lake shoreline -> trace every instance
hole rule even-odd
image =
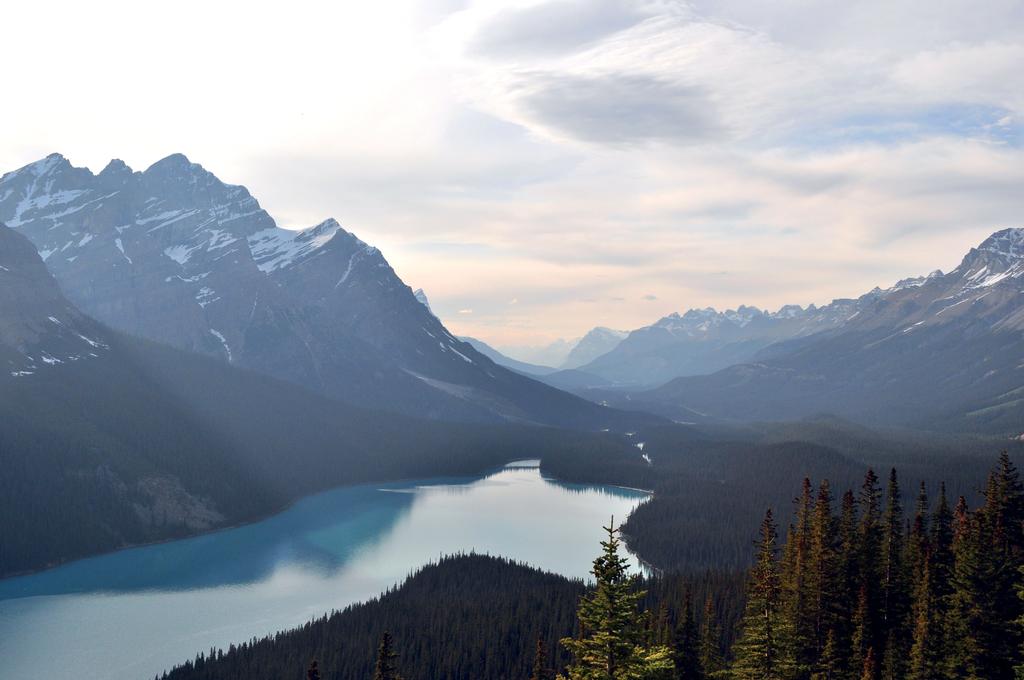
[[[542,474],[536,461],[524,463],[517,460],[490,466],[483,473],[414,478],[340,487],[297,501],[290,510],[266,521],[186,539],[112,552],[27,577],[0,582],[0,677],[19,677],[31,669],[58,680],[103,680],[110,676],[110,659],[117,657],[122,676],[153,677],[202,651],[290,630],[327,613],[370,600],[404,583],[409,575],[447,555],[479,555],[506,559],[551,574],[586,581],[609,515],[623,519],[648,498],[647,493],[610,485],[591,485],[558,481]],[[648,572],[635,555],[629,555],[630,571]]]
[[[116,548],[88,554],[33,569],[13,573],[0,576],[0,583],[24,577],[37,575],[82,561],[145,547],[156,546],[217,534],[256,524],[282,514],[293,508],[299,503],[322,494],[338,490],[383,484],[398,484],[435,479],[462,479],[469,480],[481,478],[498,471],[523,463],[536,463],[532,465],[521,465],[520,467],[535,467],[543,471],[540,459],[513,459],[499,466],[489,466],[478,472],[450,477],[416,477],[386,478],[350,484],[344,484],[313,492],[290,500],[275,509],[244,520],[175,537],[171,537],[123,545]],[[645,493],[652,497],[655,491],[614,484],[603,484],[594,486],[604,486]],[[552,480],[565,483],[580,483],[551,476]]]
[[[127,544],[114,548],[84,555],[41,567],[0,576],[0,583],[14,579],[36,575],[73,564],[80,561],[111,555],[135,549],[168,544],[200,537],[213,535],[256,524],[282,514],[295,507],[298,503],[318,495],[338,490],[383,484],[400,484],[418,480],[443,479],[439,477],[405,477],[403,478],[373,480],[350,484],[343,484],[306,494],[290,500],[275,509],[244,520],[179,536]],[[489,474],[494,470],[499,470],[503,467],[488,467],[485,471],[468,475],[459,475],[450,479],[473,479]]]

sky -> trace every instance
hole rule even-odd
[[[0,173],[56,152],[97,172],[114,156],[139,170],[177,151],[231,183],[245,185],[284,228],[303,228],[331,217],[382,251],[406,284],[426,291],[435,312],[454,330],[524,356],[530,347],[581,335],[595,325],[630,330],[687,308],[821,304],[934,270],[955,268],[964,253],[997,229],[1024,223],[1024,1],[884,0],[558,0],[534,1],[447,0],[351,2],[53,2],[5,6],[4,96],[0,103]]]

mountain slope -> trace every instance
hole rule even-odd
[[[681,377],[655,390],[635,394],[616,403],[647,409],[686,420],[695,412],[711,418],[783,420],[825,411],[871,423],[1020,434],[1024,429],[1024,229],[1008,229],[996,233],[966,255],[955,271],[912,281],[864,302],[853,317],[834,329],[767,348],[757,362],[737,365],[707,376]]]
[[[126,545],[179,536],[249,520],[274,511],[298,496],[342,484],[378,479],[477,472],[525,455],[552,456],[562,449],[619,447],[614,437],[511,425],[452,424],[371,411],[333,401],[294,385],[233,367],[222,361],[131,338],[111,330],[81,314],[62,295],[28,240],[0,225],[0,355],[7,366],[0,377],[0,576]]]
[[[561,364],[561,368],[569,370],[579,368],[589,363],[613,350],[630,334],[626,331],[621,331],[603,327],[595,327],[583,336],[570,351],[565,361]]]
[[[536,377],[554,373],[557,369],[521,361],[508,357],[486,343],[477,339],[469,337],[459,337],[460,340],[470,345],[477,351],[500,365],[520,373]]]
[[[138,173],[115,159],[97,176],[55,154],[0,178],[0,219],[30,238],[69,299],[87,314],[120,331],[213,357],[301,385],[335,399],[427,417],[469,421],[524,421],[595,429],[617,426],[611,412],[504,369],[452,336],[397,276],[380,252],[329,220],[298,233],[279,228],[244,187],[229,185],[177,153]]]

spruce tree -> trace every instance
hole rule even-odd
[[[741,635],[735,646],[735,659],[732,666],[732,677],[738,680],[787,680],[793,677],[795,670],[792,648],[792,633],[783,614],[780,577],[776,555],[777,533],[771,511],[768,510],[762,523],[756,553],[756,562],[750,573],[747,590],[747,600],[741,626]]]
[[[538,636],[535,647],[535,652],[532,673],[529,680],[553,680],[554,673],[549,666],[547,650],[543,637]]]
[[[941,677],[941,661],[943,650],[942,644],[941,621],[936,603],[935,590],[931,576],[931,559],[925,561],[915,594],[913,612],[913,632],[907,680],[932,680]]]
[[[818,652],[815,631],[815,615],[812,609],[812,596],[810,592],[812,577],[809,572],[811,560],[813,491],[810,479],[804,478],[802,485],[802,491],[796,502],[796,522],[790,529],[785,549],[785,557],[782,567],[784,613],[793,632],[793,655],[797,667],[796,678],[806,678],[814,664]]]
[[[699,651],[699,634],[693,611],[691,589],[687,587],[684,596],[680,620],[674,632],[673,639],[673,659],[675,670],[675,679],[680,680],[702,680],[705,676],[700,664]]]
[[[904,562],[908,580],[907,587],[908,593],[913,594],[917,592],[918,582],[923,572],[926,553],[930,550],[929,543],[929,533],[928,498],[925,484],[922,480],[920,484],[913,517],[908,531],[905,551]]]
[[[859,599],[859,544],[857,506],[853,491],[847,490],[843,495],[837,531],[839,546],[836,588],[837,592],[834,605],[836,618],[834,629],[835,633],[835,653],[838,667],[844,669],[860,668],[863,650],[854,651],[855,616]]]
[[[876,475],[870,468],[865,477],[858,500],[860,508],[860,522],[858,530],[858,598],[854,624],[856,638],[854,648],[864,653],[871,648],[873,659],[877,660],[877,650],[884,647],[884,630],[881,619],[881,605],[882,595],[880,587],[884,580],[882,554],[883,532],[880,507],[881,493]],[[873,667],[877,670],[877,661]]]
[[[811,675],[812,680],[838,680],[844,676],[837,655],[836,637],[834,631],[829,631],[822,651],[819,657],[815,672]]]
[[[673,670],[671,651],[661,646],[644,647],[645,630],[638,606],[645,593],[635,588],[635,577],[628,575],[628,561],[619,554],[620,541],[613,521],[605,530],[608,538],[601,542],[603,553],[594,560],[592,572],[596,582],[594,589],[581,599],[577,612],[580,632],[579,637],[562,639],[562,643],[574,657],[569,669],[569,677],[573,680],[626,680],[663,677],[670,678]]]
[[[373,680],[401,680],[401,676],[397,669],[396,663],[397,655],[393,649],[393,641],[391,636],[386,630],[382,635],[378,650],[378,654],[374,673]]]
[[[878,672],[874,649],[869,647],[863,659],[862,670],[860,677],[861,680],[874,680],[877,676]]]
[[[987,480],[984,505],[971,514],[967,513],[966,504],[961,501],[954,516],[954,564],[949,616],[947,675],[969,679],[1004,680],[1014,677],[1013,669],[1018,657],[1020,640],[1015,622],[1019,615],[1019,605],[1008,602],[1007,594],[1013,592],[1019,560],[1019,526],[1021,491],[1016,471],[1005,455]]]
[[[836,521],[832,514],[830,486],[828,480],[823,480],[819,488],[812,515],[809,542],[807,577],[807,606],[814,657],[820,657],[830,634],[833,638],[833,649],[836,643],[833,629],[836,619],[837,600],[839,595]]]
[[[887,501],[883,527],[881,602],[879,616],[879,636],[884,642],[882,673],[883,680],[896,680],[904,675],[904,661],[909,650],[909,636],[905,626],[910,595],[907,589],[907,577],[903,561],[904,554],[903,539],[903,514],[897,472],[892,468],[887,489]]]
[[[953,515],[948,503],[945,484],[941,483],[939,501],[931,521],[928,541],[930,552],[928,560],[931,580],[939,619],[943,619],[946,606],[951,589],[951,583],[954,558],[953,551]]]
[[[721,678],[725,672],[725,666],[721,651],[721,633],[712,596],[709,594],[705,601],[699,634],[700,640],[700,665],[707,679]]]
[[[874,659],[868,586],[862,582],[860,586],[853,621],[853,631],[851,643],[851,659],[864,661],[870,650],[872,658],[872,668],[876,667]]]

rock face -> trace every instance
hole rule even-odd
[[[743,363],[706,376],[678,378],[657,389],[632,395],[632,406],[652,409],[683,420],[705,417],[735,419],[792,419],[827,411],[867,422],[1018,434],[1024,430],[1024,228],[999,231],[969,252],[955,270],[901,282],[888,291],[873,291],[859,300],[854,314],[831,329],[775,344],[759,352],[756,362]]]
[[[0,224],[0,366],[13,377],[30,376],[41,366],[96,358],[109,349],[105,329],[80,313],[66,300],[27,239]]]
[[[244,187],[227,184],[180,154],[166,157],[143,172],[135,172],[116,159],[97,175],[54,154],[0,178],[0,219],[30,239],[69,299],[87,314],[120,331],[222,359],[235,365],[266,373],[350,402],[429,417],[465,420],[509,419],[596,428],[608,425],[602,409],[505,370],[452,336],[397,276],[380,252],[329,220],[300,232],[280,229]]]

